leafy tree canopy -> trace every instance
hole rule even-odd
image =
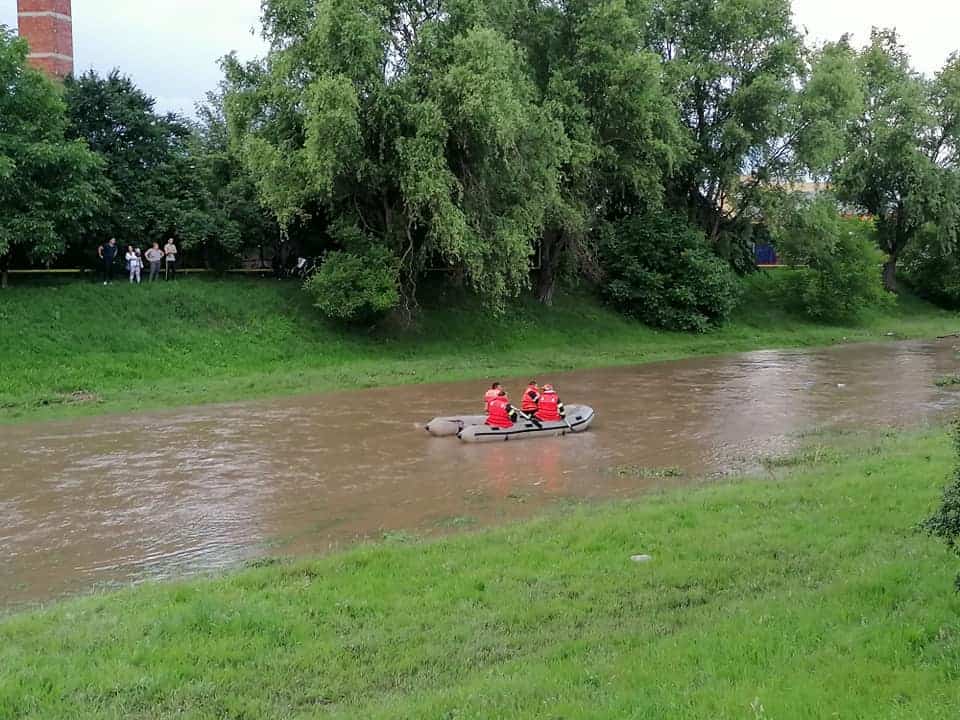
[[[648,41],[661,55],[680,105],[680,117],[693,150],[668,189],[671,202],[689,213],[715,242],[726,232],[741,233],[755,215],[759,192],[766,186],[825,171],[841,151],[844,130],[860,104],[860,91],[853,54],[845,42],[810,50],[793,24],[790,0],[654,0]]]
[[[911,68],[909,60],[894,32],[873,30],[870,45],[861,52],[858,61],[866,95],[865,102],[849,133],[847,150],[837,167],[833,177],[841,197],[859,206],[877,218],[881,247],[894,259],[904,248],[910,238],[922,225],[929,212],[928,195],[937,183],[936,168],[926,143],[933,119],[928,102],[930,96],[927,81]],[[885,276],[889,289],[895,289],[895,266],[892,261]]]
[[[99,208],[103,187],[98,181],[101,165],[96,155],[90,152],[83,141],[68,140],[66,110],[60,91],[52,81],[26,65],[27,46],[0,25],[0,260],[5,268],[11,250],[18,247],[33,260],[50,260],[63,252],[66,240],[76,223],[91,218]]]
[[[115,236],[122,244],[155,242],[174,235],[187,249],[219,234],[218,218],[211,211],[211,201],[198,160],[198,145],[192,128],[187,122],[172,114],[157,114],[154,101],[118,70],[103,78],[92,71],[78,78],[68,78],[64,87],[69,119],[68,135],[84,142],[103,160],[104,177],[108,184],[104,208],[85,222],[79,242],[88,247]]]
[[[660,201],[662,175],[681,152],[678,125],[662,86],[658,58],[642,49],[642,28],[624,3],[532,3],[515,0],[381,0],[306,2],[295,0],[269,0],[264,3],[265,27],[272,48],[265,61],[246,65],[227,61],[231,91],[226,100],[232,135],[256,181],[260,196],[285,226],[319,203],[335,225],[353,227],[350,236],[391,249],[407,299],[411,300],[418,275],[430,262],[461,267],[475,290],[497,308],[528,284],[532,256],[539,243],[556,239],[560,248],[547,247],[552,259],[585,237],[598,210],[622,201],[625,193]]]

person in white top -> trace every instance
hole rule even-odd
[[[129,273],[129,279],[130,283],[140,283],[141,279],[142,260],[138,250],[134,250],[133,246],[128,246],[128,250],[125,256]]]

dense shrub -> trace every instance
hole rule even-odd
[[[960,309],[960,258],[956,249],[945,245],[938,239],[936,226],[928,225],[921,232],[914,243],[908,246],[902,258],[900,270],[907,283],[916,294],[936,304],[949,309]]]
[[[811,202],[806,202],[786,212],[775,229],[775,240],[780,256],[795,269],[784,275],[785,304],[814,320],[831,321],[855,321],[865,310],[892,303],[892,298],[883,290],[882,278],[883,255],[878,248],[873,223],[856,218],[845,218],[839,215],[836,204],[831,197],[823,197]]]
[[[690,227],[682,217],[669,213],[649,213],[606,225],[601,232],[600,256],[605,278],[602,285],[602,293],[607,301],[622,312],[655,327],[698,332],[703,332],[726,319],[735,306],[738,294],[738,282],[728,263],[716,256],[701,233]]]
[[[312,297],[317,308],[329,319],[346,322],[367,322],[376,320],[396,308],[400,301],[398,264],[395,257],[387,249],[377,246],[371,246],[365,250],[353,252],[337,251],[329,253],[325,258],[320,270],[305,283],[305,288]]]
[[[953,437],[958,463],[950,482],[944,490],[941,505],[934,514],[922,523],[922,528],[932,536],[942,539],[953,552],[960,555],[960,419],[956,419],[953,425]],[[960,574],[955,581],[955,588],[960,592]]]

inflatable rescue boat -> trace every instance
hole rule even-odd
[[[583,405],[569,405],[566,409],[566,419],[557,422],[535,421],[520,419],[512,427],[503,429],[485,426],[486,415],[437,417],[428,423],[425,430],[436,437],[458,436],[462,441],[471,443],[498,442],[520,439],[563,436],[569,433],[578,433],[586,431],[592,423],[596,413],[591,407]]]

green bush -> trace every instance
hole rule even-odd
[[[942,539],[955,554],[960,555],[960,417],[953,422],[953,440],[958,463],[950,482],[944,490],[941,504],[935,513],[922,523],[921,527],[930,535]],[[955,588],[960,592],[960,575],[955,580]]]
[[[953,310],[960,309],[960,257],[955,249],[944,247],[937,237],[937,230],[935,226],[927,226],[921,232],[914,242],[909,244],[904,253],[899,269],[907,283],[916,294],[942,307]]]
[[[605,226],[601,231],[600,258],[605,277],[602,287],[603,298],[622,312],[655,327],[696,332],[703,332],[727,319],[737,302],[739,286],[729,264],[717,257],[701,233],[689,226],[685,219],[675,214],[663,212],[628,218]]]
[[[814,320],[844,322],[858,319],[865,310],[891,304],[894,299],[883,289],[881,269],[884,257],[877,246],[873,222],[840,216],[835,202],[827,196],[813,201],[804,203],[785,213],[774,234],[778,251],[783,259],[795,268],[782,276],[786,305]]]
[[[305,289],[313,298],[315,306],[328,318],[344,322],[370,322],[381,318],[397,307],[400,300],[398,264],[394,255],[384,247],[372,246],[358,252],[335,251],[327,254],[321,267],[305,284]]]

